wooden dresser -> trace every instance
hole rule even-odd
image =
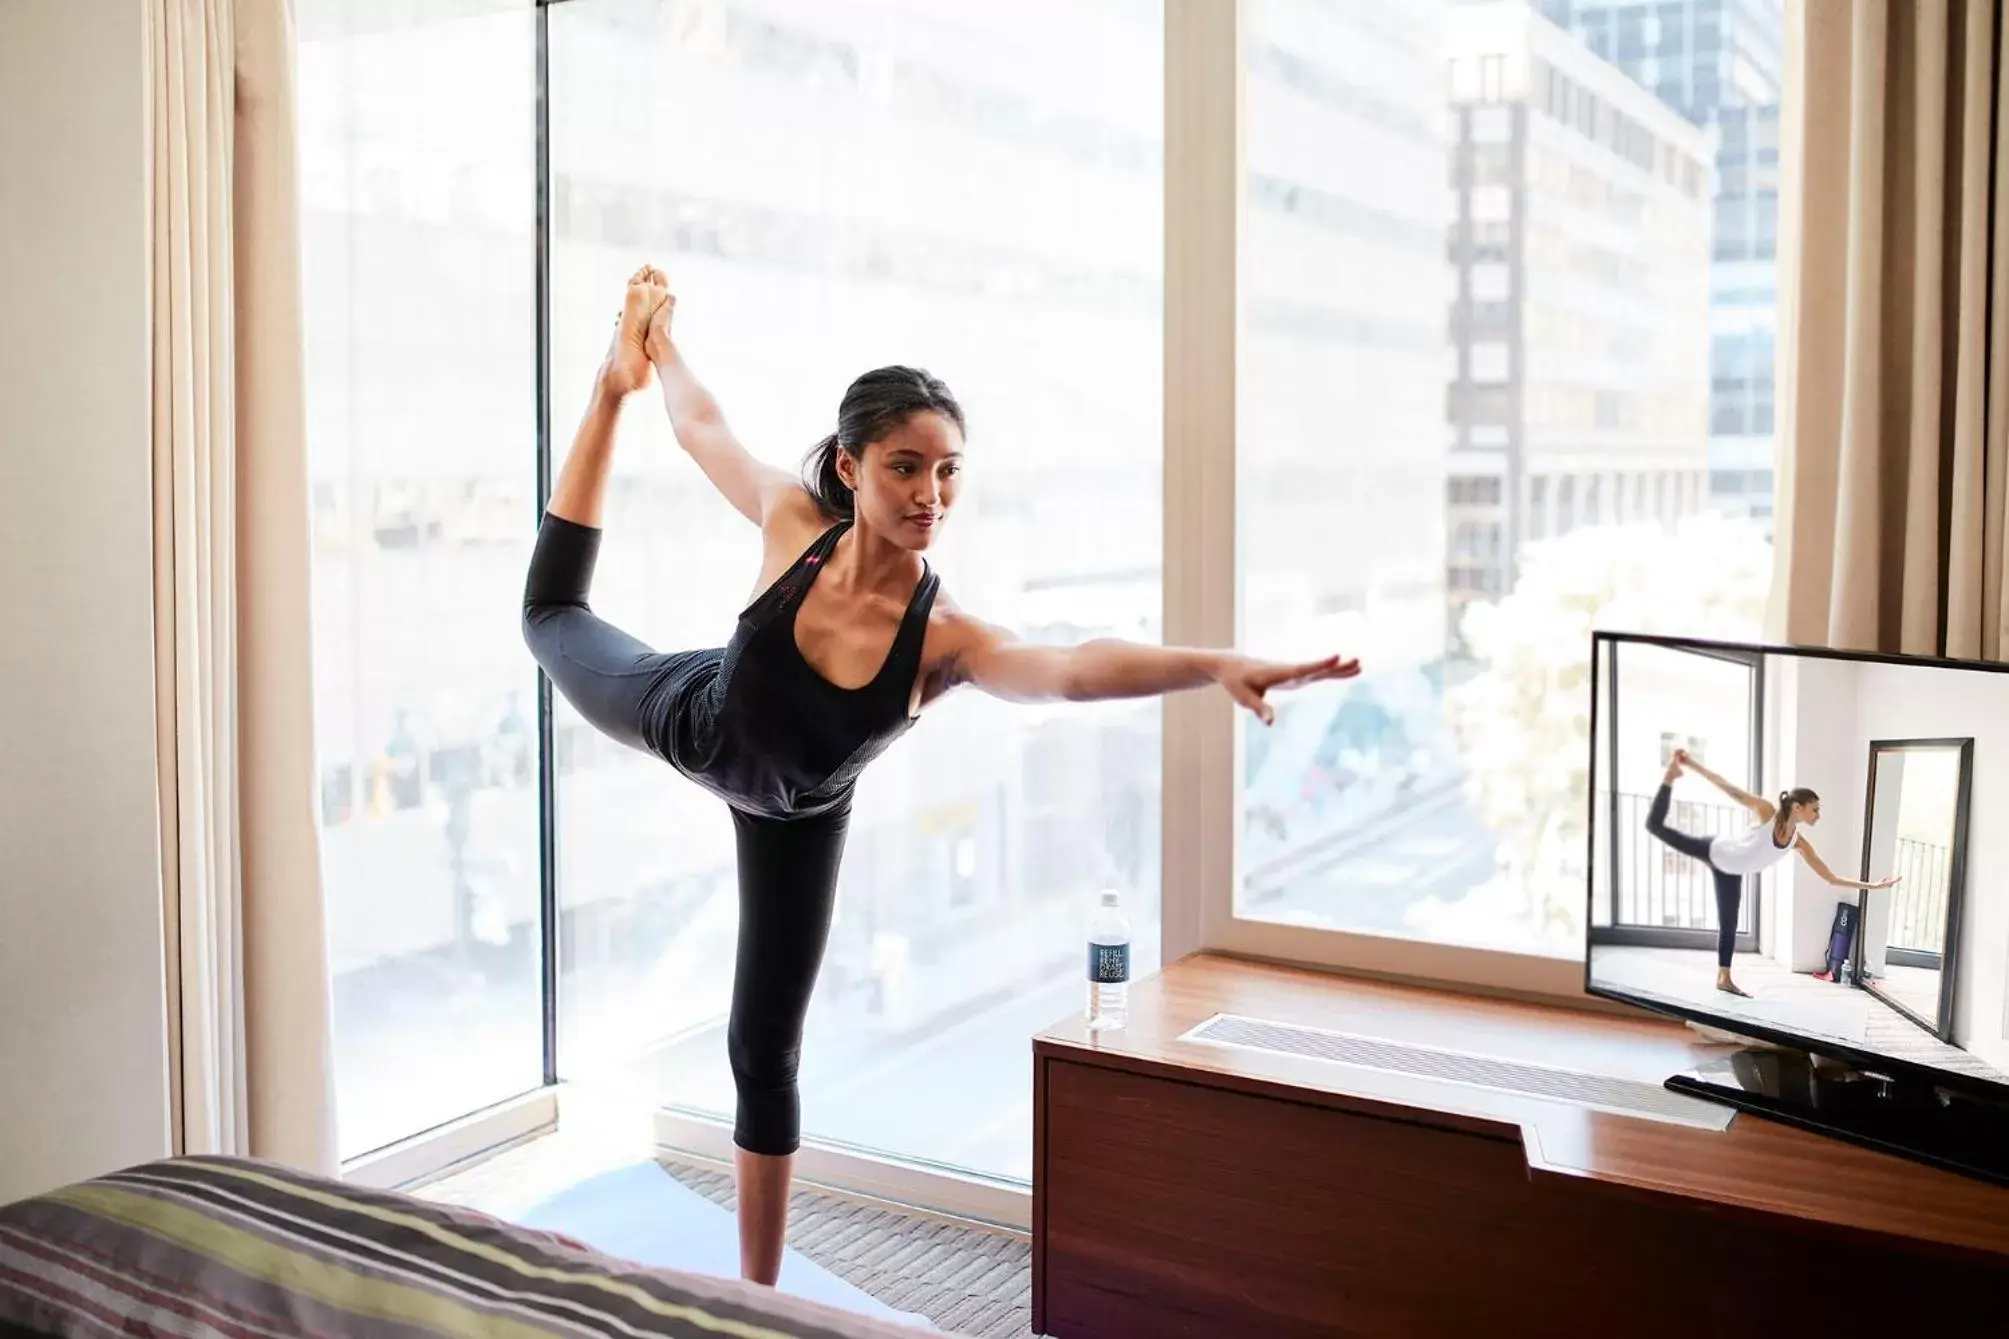
[[[1717,1049],[1675,1024],[1468,997],[1196,954],[1133,986],[1128,1028],[1091,1037],[1076,1018],[1034,1038],[1033,1318],[1036,1332],[1066,1339],[1155,1339],[1159,1336],[1681,1336],[1685,1339],[1875,1333],[1933,1338],[2009,1335],[2009,1192],[1746,1115],[1721,1132],[1609,1113],[1580,1104],[1276,1053],[1176,1040],[1216,1014],[1240,1015],[1491,1060],[1654,1084]]]

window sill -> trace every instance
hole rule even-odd
[[[860,1152],[805,1140],[795,1157],[795,1176],[801,1183],[982,1224],[1029,1233],[1031,1226],[1032,1192],[1028,1185],[904,1161],[890,1155]],[[653,1114],[655,1141],[659,1153],[673,1158],[691,1156],[706,1162],[731,1166],[734,1154],[730,1125],[720,1120],[685,1111],[664,1109]]]
[[[1345,931],[1306,925],[1233,917],[1207,928],[1204,950],[1250,959],[1468,994],[1501,994],[1580,1007],[1599,1007],[1584,991],[1584,963],[1580,949],[1567,957],[1525,950],[1505,950]]]
[[[461,1170],[481,1160],[556,1129],[559,1116],[557,1089],[545,1086],[343,1163],[340,1174],[344,1182],[373,1188],[408,1190]]]

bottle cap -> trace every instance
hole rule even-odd
[[[1114,889],[1104,889],[1100,895],[1100,905],[1105,906],[1120,906],[1120,893]]]

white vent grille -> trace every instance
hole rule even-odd
[[[1379,1071],[1564,1102],[1603,1111],[1704,1129],[1727,1130],[1735,1113],[1730,1108],[1678,1094],[1653,1083],[1574,1071],[1223,1013],[1206,1020],[1178,1040],[1240,1049],[1292,1055]]]

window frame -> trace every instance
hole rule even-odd
[[[1763,652],[1743,647],[1695,644],[1637,634],[1600,630],[1593,635],[1594,691],[1602,696],[1592,707],[1593,720],[1605,714],[1604,765],[1610,778],[1618,777],[1620,740],[1617,727],[1624,707],[1620,690],[1621,647],[1647,647],[1743,667],[1748,676],[1747,749],[1743,764],[1746,784],[1762,794],[1766,747],[1768,681]],[[1677,929],[1617,922],[1615,904],[1612,923],[1601,928],[1586,917],[1587,950],[1599,944],[1704,949],[1715,946],[1715,931],[1703,929]],[[1768,881],[1754,877],[1746,880],[1746,898],[1739,921],[1748,913],[1750,930],[1738,929],[1733,940],[1736,952],[1762,952]],[[1700,739],[1660,731],[1660,764],[1665,767],[1675,747],[1687,748],[1698,761],[1707,761]],[[1622,853],[1615,838],[1605,844],[1611,895],[1615,902],[1622,872]],[[1605,798],[1607,823],[1614,834],[1620,830],[1622,797],[1614,784]],[[1675,827],[1695,832],[1695,801],[1675,801]],[[1662,852],[1663,872],[1687,870],[1687,857],[1666,850]]]
[[[1162,623],[1166,643],[1205,646],[1242,645],[1238,432],[1242,317],[1240,255],[1247,186],[1247,7],[1243,0],[1197,5],[1163,0],[1164,152]],[[1586,1004],[1581,944],[1566,956],[1276,922],[1238,914],[1245,721],[1223,693],[1191,693],[1167,698],[1162,713],[1161,864],[1162,961],[1169,963],[1197,951],[1212,951],[1364,976]],[[538,500],[552,482],[549,69],[549,7],[567,0],[531,0],[536,10],[536,467]],[[539,671],[537,698],[544,1075],[547,1086],[560,1083],[558,867],[554,716],[551,684]],[[1568,115],[1597,118],[1596,104],[1557,74],[1548,89]],[[1666,509],[1665,478],[1655,499]]]
[[[1243,0],[1211,5],[1165,4],[1165,170],[1164,587],[1163,625],[1168,643],[1226,647],[1242,644],[1240,608],[1237,375],[1240,346],[1239,240],[1246,183],[1245,9]],[[1211,951],[1381,978],[1577,1001],[1585,1000],[1581,949],[1566,957],[1274,922],[1239,914],[1244,724],[1224,694],[1208,693],[1168,698],[1163,721],[1162,852],[1163,959],[1167,964],[1193,951]]]

